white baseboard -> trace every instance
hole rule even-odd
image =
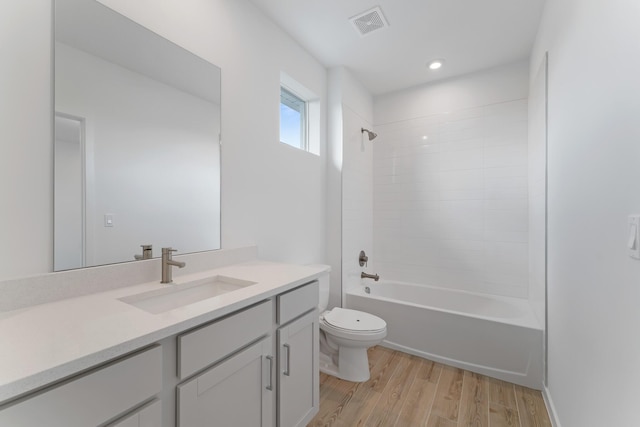
[[[548,388],[544,385],[542,392],[543,398],[553,427],[562,427],[557,416],[557,413],[549,392]]]

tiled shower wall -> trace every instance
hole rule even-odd
[[[371,129],[371,125],[366,119],[344,104],[343,109],[344,138],[343,155],[342,200],[342,287],[346,289],[361,282],[360,273],[363,271],[374,272],[375,266],[375,257],[371,257],[373,246],[373,184],[372,161],[373,144],[364,137],[361,131],[362,127]],[[365,268],[359,266],[358,257],[361,250],[365,251],[372,259]]]
[[[374,144],[373,156],[374,198],[374,249],[377,270],[384,279],[438,286],[485,293],[528,298],[528,262],[527,99],[513,101],[499,103],[380,125],[375,128],[379,135]]]

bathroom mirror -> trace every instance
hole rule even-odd
[[[143,254],[141,245],[152,245],[154,258],[159,256],[161,247],[172,246],[182,253],[220,249],[220,69],[94,0],[55,0],[54,229],[54,271],[130,261]]]

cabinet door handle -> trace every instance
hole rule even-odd
[[[286,350],[286,370],[282,373],[286,376],[290,376],[290,345],[286,344],[283,344],[283,346]]]
[[[269,362],[269,384],[266,388],[267,390],[272,391],[273,391],[273,357],[271,356],[266,356],[266,358]]]

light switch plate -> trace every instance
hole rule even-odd
[[[114,215],[112,214],[105,214],[104,217],[104,227],[113,227],[114,225]]]
[[[640,215],[630,215],[628,218],[628,226],[627,247],[629,256],[636,259],[640,259]]]

